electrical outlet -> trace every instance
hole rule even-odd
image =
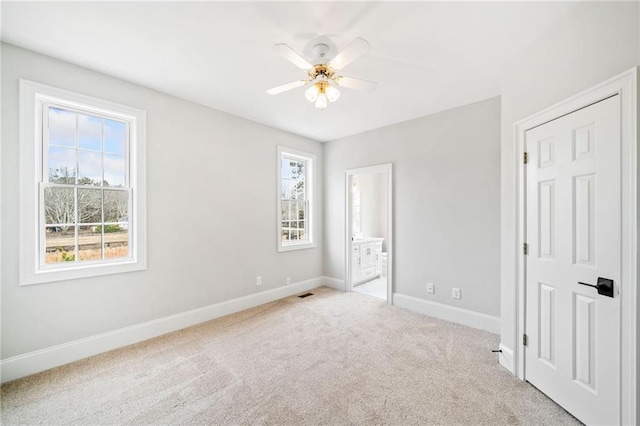
[[[435,285],[432,283],[427,283],[427,293],[434,294],[435,292]]]
[[[256,279],[256,285],[259,286],[262,284],[262,280],[261,276],[258,276]]]
[[[461,299],[461,292],[460,288],[452,288],[452,298],[457,299]]]
[[[286,279],[286,284],[289,285],[291,284],[291,279],[292,278],[288,277]]]

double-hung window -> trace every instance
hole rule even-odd
[[[278,251],[285,251],[315,247],[313,215],[313,192],[315,160],[315,155],[280,146],[278,152]]]
[[[30,284],[145,269],[144,244],[144,142],[145,112],[139,110],[23,80],[21,84],[21,157],[23,193],[21,203],[21,283]]]

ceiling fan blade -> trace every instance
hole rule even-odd
[[[311,64],[299,54],[290,47],[283,43],[274,45],[274,51],[279,55],[293,63],[295,65],[304,70],[309,70],[313,68],[313,65]]]
[[[339,53],[329,62],[329,66],[335,70],[339,70],[343,68],[366,52],[369,48],[369,43],[365,40],[361,38],[357,38],[352,42],[344,49]]]
[[[286,84],[274,87],[267,90],[266,93],[272,95],[278,94],[304,85],[307,84],[308,80],[299,80],[297,81],[291,82]]]
[[[340,87],[344,87],[357,90],[370,91],[375,90],[378,84],[377,82],[355,78],[339,76],[335,78],[336,84]]]

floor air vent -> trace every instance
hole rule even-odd
[[[306,293],[301,295],[297,296],[300,298],[305,298],[313,295],[313,293]]]

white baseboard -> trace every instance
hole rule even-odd
[[[500,334],[500,317],[493,316],[440,303],[417,298],[397,293],[393,293],[393,304],[399,307],[450,321],[491,332],[496,334]]]
[[[211,305],[112,331],[39,350],[5,359],[0,361],[0,381],[4,383],[111,350],[126,346],[201,323],[313,289],[322,286],[325,280],[320,277]]]
[[[344,280],[339,279],[325,276],[322,278],[325,286],[328,287],[341,291],[345,292],[345,285]]]
[[[499,363],[510,372],[515,375],[515,372],[513,356],[513,350],[505,346],[501,343],[498,348],[502,351],[499,355]]]

